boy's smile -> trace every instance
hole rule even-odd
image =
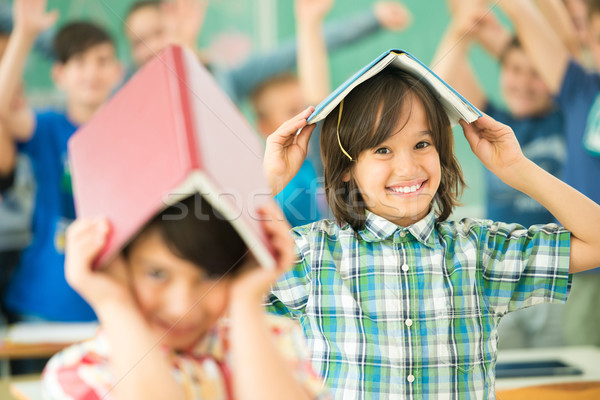
[[[352,178],[349,174],[346,179],[354,179],[366,204],[368,210],[401,226],[409,226],[426,216],[439,186],[441,178],[441,170],[438,152],[437,152],[424,107],[418,97],[412,95],[412,101],[407,101],[399,119],[397,132],[375,148],[366,150],[360,154],[352,172]]]

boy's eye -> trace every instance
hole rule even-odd
[[[388,148],[382,147],[383,148],[378,148],[375,152],[375,154],[389,154],[391,152]]]
[[[418,143],[417,143],[415,147],[417,149],[422,149],[427,147],[431,145],[429,142],[423,141]]]
[[[163,280],[167,278],[168,274],[165,270],[156,268],[152,268],[147,270],[146,274],[151,278],[159,280]]]

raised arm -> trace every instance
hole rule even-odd
[[[581,46],[573,22],[568,13],[565,3],[561,0],[536,0],[537,6],[555,32],[569,51],[572,56],[578,59],[581,59]]]
[[[16,161],[16,153],[15,144],[12,136],[8,134],[5,127],[0,124],[0,178],[4,178],[9,176],[13,173]]]
[[[205,19],[208,4],[208,0],[176,0],[172,1],[163,1],[160,5],[164,17],[166,33],[167,34],[169,43],[174,43],[182,45],[198,53],[197,41]]]
[[[330,93],[330,78],[328,58],[325,40],[322,27],[324,19],[334,4],[334,0],[295,0],[296,32],[298,44],[297,54],[298,60],[298,75],[300,84],[305,101],[309,104],[317,104]]]
[[[465,135],[474,153],[490,171],[499,177],[503,182],[533,198],[551,212],[561,225],[571,232],[570,261],[569,273],[581,272],[600,266],[600,238],[596,228],[600,222],[600,206],[585,196],[547,172],[523,156],[518,142],[511,128],[496,121],[487,115],[470,124],[461,121]]]
[[[454,18],[465,9],[477,9],[481,10],[477,27],[474,31],[475,40],[494,58],[499,59],[503,51],[511,39],[511,34],[509,30],[503,26],[493,12],[493,7],[490,5],[488,0],[468,0],[464,1],[452,0],[447,0],[449,11]]]
[[[485,94],[477,81],[476,76],[471,66],[468,61],[468,51],[474,37],[478,28],[478,23],[485,10],[478,8],[460,7],[451,21],[439,45],[430,67],[443,79],[447,82],[472,103],[475,107],[480,108],[484,107],[487,101]]]
[[[13,13],[14,17],[14,28],[7,45],[4,55],[0,64],[0,107],[0,120],[14,140],[25,141],[31,137],[34,127],[34,114],[30,107],[24,104],[16,110],[13,107],[13,102],[19,95],[24,67],[28,55],[38,34],[54,24],[58,16],[56,11],[46,13],[46,0],[15,0]]]
[[[273,76],[293,69],[297,62],[297,46],[296,37],[283,42],[272,51],[262,54],[258,54],[252,57],[245,63],[235,69],[215,71],[215,76],[229,96],[236,102],[240,102],[248,96],[263,82]],[[382,26],[373,11],[365,11],[324,25],[323,32],[328,51],[336,50],[365,38],[381,30]]]
[[[553,94],[557,94],[560,90],[571,56],[570,52],[535,5],[531,0],[503,0],[500,4],[515,26],[516,32],[521,43],[537,71]]]
[[[298,380],[297,372],[286,359],[289,355],[283,356],[267,323],[265,310],[262,306],[263,296],[282,274],[291,266],[293,259],[293,242],[289,234],[289,226],[282,212],[274,204],[270,204],[262,209],[264,230],[274,247],[277,254],[277,268],[270,270],[257,266],[247,265],[243,267],[244,271],[236,279],[233,285],[229,307],[230,324],[231,328],[230,337],[232,360],[232,371],[234,378],[234,391],[236,399],[253,400],[305,399],[314,398],[314,394]],[[295,359],[296,362],[303,363],[302,359]]]
[[[106,374],[97,374],[99,387],[112,386],[112,392],[110,397],[116,400],[135,399],[186,399],[184,391],[173,375],[171,365],[161,350],[160,339],[151,330],[147,321],[140,311],[130,285],[127,268],[122,259],[118,259],[105,268],[93,270],[92,263],[106,243],[109,227],[106,219],[81,219],[74,222],[67,230],[65,273],[68,283],[94,308],[111,351],[110,362],[110,371],[116,382],[105,382]],[[56,391],[55,384],[48,388],[49,392]],[[65,399],[64,394],[55,398]]]

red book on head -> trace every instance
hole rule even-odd
[[[192,53],[177,46],[170,46],[144,67],[69,140],[69,151],[77,217],[107,216],[112,227],[107,244],[95,264],[102,265],[112,257],[153,217],[168,206],[195,193],[199,193],[234,226],[262,266],[274,267],[272,250],[260,225],[257,208],[271,200],[270,190],[262,171],[263,145],[238,110]]]

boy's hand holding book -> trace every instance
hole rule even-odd
[[[275,251],[276,269],[261,268],[258,264],[254,257],[250,254],[239,276],[235,278],[231,299],[231,305],[237,305],[248,306],[252,307],[261,306],[263,296],[284,272],[288,270],[292,264],[293,260],[293,241],[289,234],[290,226],[286,220],[281,210],[273,203],[269,203],[259,210],[261,215],[264,230]]]
[[[274,196],[280,192],[291,180],[296,175],[306,158],[308,143],[315,126],[314,124],[307,126],[307,119],[315,109],[313,107],[309,107],[301,113],[284,123],[272,134],[267,139],[264,159],[263,163],[264,171],[273,195]],[[295,134],[302,129],[298,135]]]
[[[512,183],[518,176],[524,162],[528,162],[527,158],[523,155],[518,141],[512,129],[508,126],[501,123],[486,115],[468,125],[464,120],[460,121],[465,136],[473,152],[488,169],[506,183],[514,187],[516,183]]]
[[[128,305],[134,306],[135,302],[127,282],[126,268],[122,258],[118,257],[103,269],[93,269],[93,262],[105,245],[110,228],[108,221],[103,218],[77,219],[66,231],[65,272],[67,282],[99,313],[102,309],[103,303],[107,302],[117,304],[121,307]]]

